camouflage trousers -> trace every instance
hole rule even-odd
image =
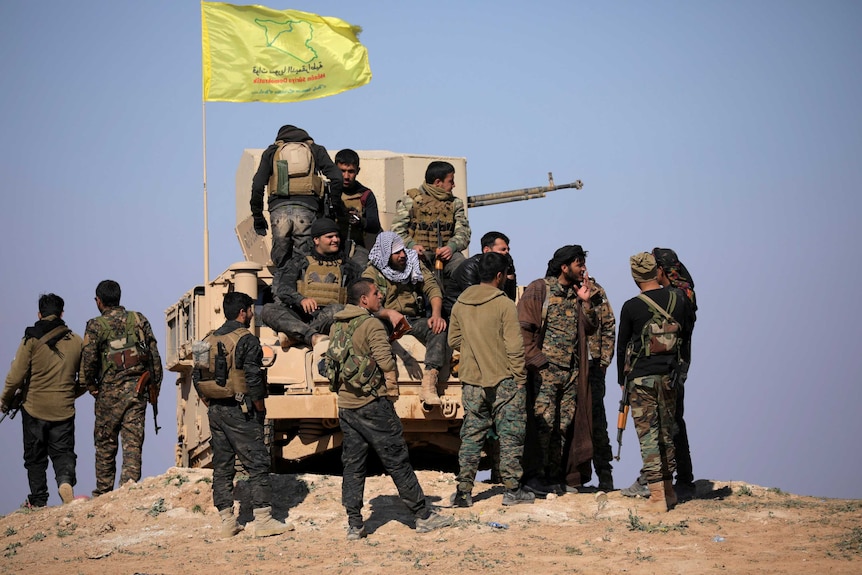
[[[675,469],[675,455],[673,437],[676,431],[675,417],[676,397],[676,390],[669,375],[656,375],[636,378],[628,382],[631,412],[640,444],[643,463],[643,473],[648,484],[672,479]]]
[[[334,322],[334,315],[345,308],[343,304],[331,304],[318,308],[314,313],[310,315],[278,303],[268,303],[263,306],[261,317],[263,323],[277,332],[284,333],[293,338],[299,339],[306,345],[311,346],[312,338],[315,334],[321,334],[328,335],[331,327]]]
[[[553,482],[561,482],[563,475],[562,462],[564,458],[565,437],[567,429],[573,421],[576,409],[578,369],[569,370],[550,364],[547,368],[540,371],[537,391],[534,408],[538,446],[541,452],[543,468],[547,479]]]
[[[367,472],[367,459],[369,447],[375,451],[386,472],[392,479],[403,502],[417,518],[426,519],[431,512],[410,461],[407,445],[403,435],[403,426],[391,401],[386,398],[378,398],[361,407],[356,409],[339,408],[339,422],[343,434],[342,449],[343,478],[342,487],[342,501],[347,513],[349,526],[360,527],[364,524],[361,512],[363,505],[365,483]]]
[[[600,361],[595,361],[590,364],[588,379],[591,387],[593,428],[592,432],[594,453],[593,458],[593,465],[597,474],[601,471],[612,471],[612,450],[608,430],[608,421],[604,402],[606,391],[605,372],[600,365]]]
[[[137,481],[141,478],[141,461],[147,403],[145,398],[135,394],[136,379],[132,378],[119,382],[100,386],[98,394],[95,399],[95,420],[94,431],[96,488],[92,495],[97,496],[113,490],[116,476],[116,459],[121,439],[122,445],[122,462],[120,480],[121,485],[130,480]]]
[[[280,205],[270,211],[270,217],[272,236],[271,259],[274,265],[280,268],[286,265],[296,251],[305,255],[310,254],[313,244],[311,233],[311,226],[317,218],[317,212],[304,205],[287,203]],[[276,286],[272,285],[274,293]]]
[[[499,474],[505,486],[510,489],[517,488],[523,473],[522,462],[526,425],[526,388],[515,383],[514,379],[508,378],[493,387],[483,387],[462,382],[462,401],[464,409],[464,417],[460,432],[461,442],[459,457],[458,490],[464,492],[472,491],[480,460],[482,448],[489,433],[493,427],[499,440]]]
[[[213,481],[212,486],[214,506],[219,510],[231,508],[234,500],[233,493],[236,470],[235,462],[237,457],[249,476],[253,508],[267,507],[271,505],[271,488],[269,479],[270,465],[270,457],[264,442],[263,432],[263,421],[258,419],[255,414],[245,414],[235,401],[213,400],[208,408],[208,418],[212,437],[211,442],[213,461]]]

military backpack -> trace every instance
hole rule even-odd
[[[337,393],[342,385],[349,390],[361,395],[372,395],[376,397],[383,380],[376,362],[371,356],[364,356],[356,353],[353,343],[353,336],[356,330],[364,321],[371,319],[371,315],[363,315],[354,318],[347,322],[339,321],[334,324],[324,366],[325,375],[330,381],[330,390]]]
[[[631,372],[639,358],[657,355],[674,355],[678,361],[682,343],[681,326],[672,315],[677,302],[677,296],[674,290],[668,290],[668,302],[667,309],[662,308],[653,300],[644,294],[639,294],[638,298],[645,302],[653,313],[650,320],[645,323],[641,331],[640,337],[632,339],[628,344],[626,349],[624,371],[627,374]]]
[[[105,316],[97,316],[97,321],[101,326],[104,333],[108,334],[107,344],[102,352],[102,359],[101,378],[110,370],[119,373],[140,366],[139,372],[146,367],[150,359],[150,353],[145,340],[143,332],[139,325],[139,321],[137,312],[128,311],[123,331],[116,334]]]
[[[284,197],[313,195],[319,198],[323,197],[324,188],[322,179],[317,172],[313,151],[307,142],[285,142],[280,140],[275,143],[277,147],[273,155],[272,175],[268,184],[268,189],[270,196]]]

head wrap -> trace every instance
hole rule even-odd
[[[369,262],[383,274],[387,279],[396,283],[417,283],[423,281],[417,251],[410,249],[405,249],[403,241],[398,234],[388,231],[379,233],[374,244],[369,253]],[[390,256],[402,250],[403,248],[407,256],[407,264],[403,272],[390,267]]]
[[[641,252],[630,257],[630,263],[632,276],[636,282],[641,283],[657,279],[657,266],[655,258],[652,254],[645,252]]]
[[[337,223],[332,220],[327,218],[317,218],[312,224],[310,228],[310,232],[312,239],[329,233],[341,231]]]
[[[560,248],[555,251],[552,259],[548,263],[548,267],[546,273],[546,277],[556,277],[560,275],[563,265],[567,265],[576,260],[585,260],[588,253],[579,245],[568,245]]]

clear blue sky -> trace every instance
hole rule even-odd
[[[482,233],[496,228],[508,233],[522,283],[541,276],[554,249],[571,242],[589,249],[588,268],[607,290],[615,310],[636,293],[627,265],[629,254],[659,246],[675,247],[695,277],[700,308],[686,408],[696,478],[746,481],[802,494],[862,498],[860,342],[859,264],[862,133],[862,5],[852,1],[598,2],[309,2],[270,5],[322,13],[362,26],[374,77],[369,85],[334,97],[298,104],[207,104],[207,128],[212,276],[242,257],[233,233],[234,174],[242,149],[265,147],[283,123],[298,124],[332,151],[345,147],[467,157],[469,194],[541,185],[550,170],[558,182],[583,179],[584,191],[558,191],[541,200],[477,209],[470,213],[475,249]],[[79,334],[95,310],[94,286],[107,277],[122,283],[124,304],[147,315],[164,340],[164,310],[203,278],[200,8],[196,0],[46,2],[35,6],[18,1],[0,3],[0,109],[4,118],[0,138],[0,226],[5,305],[0,310],[0,367],[8,367],[25,328],[36,320],[38,294],[55,291],[66,299],[66,320]],[[14,510],[28,492],[22,458],[20,421],[1,424],[0,514]],[[158,475],[174,463],[173,374],[167,374],[161,403],[163,432],[156,438],[148,420],[143,473]],[[93,489],[92,399],[78,401],[78,493]],[[618,487],[630,483],[640,466],[636,437],[630,428],[615,476]],[[608,409],[615,410],[619,389],[609,385]]]

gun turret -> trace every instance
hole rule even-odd
[[[509,191],[476,195],[467,197],[467,204],[468,208],[484,206],[540,198],[544,197],[546,193],[557,190],[572,188],[578,190],[583,189],[583,184],[581,180],[576,180],[570,183],[559,185],[555,185],[553,178],[552,172],[548,172],[549,186],[544,186],[518,189]]]

